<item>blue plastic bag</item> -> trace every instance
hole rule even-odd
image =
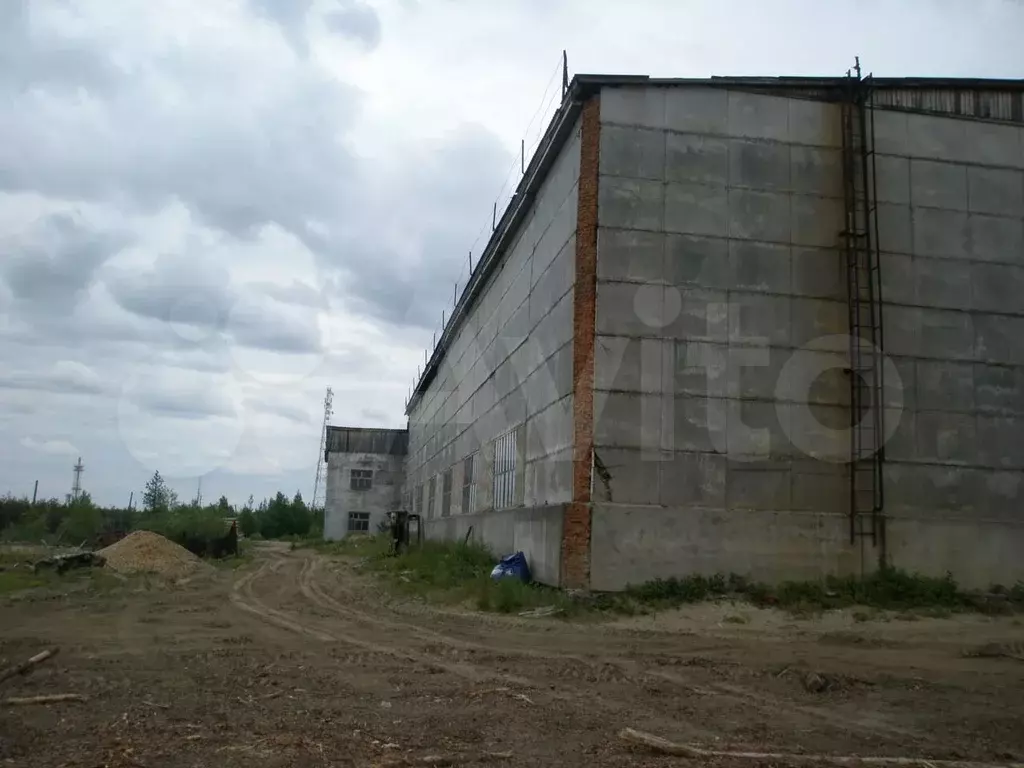
[[[532,579],[530,571],[526,557],[524,553],[520,551],[502,558],[494,568],[491,573],[491,579],[498,580],[505,578],[516,578],[525,583],[529,583]]]

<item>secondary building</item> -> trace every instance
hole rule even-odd
[[[767,580],[865,573],[884,563],[984,586],[1024,579],[1024,436],[1024,81],[948,79],[746,78],[659,80],[642,77],[580,76],[574,79],[441,336],[410,401],[404,503],[423,515],[428,537],[475,538],[501,553],[524,550],[536,577],[552,585],[613,590],[658,577],[735,572]]]
[[[398,509],[401,504],[408,436],[406,430],[371,429],[329,426],[327,434],[326,451],[327,473],[324,536],[326,540],[339,540],[350,533],[371,534],[381,531],[388,512]]]

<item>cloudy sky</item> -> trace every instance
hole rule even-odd
[[[842,74],[857,54],[878,75],[1023,77],[1024,4],[1016,0],[927,0],[824,2],[650,0],[0,0],[0,493],[30,494],[37,478],[42,496],[62,496],[70,489],[74,459],[83,456],[83,484],[99,502],[124,504],[157,469],[187,498],[202,475],[204,498],[312,492],[325,386],[335,387],[335,424],[399,427],[410,382],[472,251],[480,254],[493,200],[505,197],[517,180],[520,138],[532,148],[555,107],[561,49],[568,48],[570,71],[700,77],[716,74]]]

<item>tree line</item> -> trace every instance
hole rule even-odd
[[[149,530],[176,540],[187,537],[211,539],[223,535],[230,520],[237,520],[239,532],[247,537],[260,536],[267,538],[305,537],[323,533],[323,511],[307,505],[298,491],[291,499],[280,491],[257,504],[251,494],[245,505],[238,509],[223,495],[216,503],[202,504],[196,499],[183,503],[157,471],[146,483],[139,508],[104,507],[95,504],[86,491],[69,500],[47,499],[34,502],[26,497],[15,497],[9,494],[0,498],[0,540],[57,543],[66,545],[95,544],[108,536],[138,530]]]

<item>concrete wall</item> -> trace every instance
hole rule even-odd
[[[876,139],[883,275],[885,346],[899,373],[904,410],[897,412],[898,392],[894,384],[889,417],[897,431],[887,446],[885,475],[889,554],[895,564],[932,573],[951,571],[963,582],[978,587],[1024,579],[1024,484],[1024,140],[1024,128],[990,122],[882,111],[876,113]]]
[[[367,512],[371,514],[369,533],[375,533],[380,522],[384,520],[387,512],[400,508],[404,481],[404,456],[362,453],[329,452],[328,457],[324,537],[328,540],[342,539],[348,534],[348,512]],[[372,488],[365,491],[351,490],[350,473],[352,469],[373,470]]]
[[[451,467],[453,474],[452,518],[471,515],[482,520],[492,513],[493,440],[510,429],[518,429],[515,510],[498,516],[528,521],[549,513],[560,526],[561,503],[571,500],[572,388],[572,319],[579,160],[578,129],[564,146],[506,254],[450,346],[438,374],[410,415],[410,440],[407,487],[414,507],[418,496],[426,515],[428,479],[435,477],[438,497],[434,516],[425,526],[429,536],[449,536],[469,528],[467,524],[440,520],[441,475]],[[559,573],[558,550],[528,536],[510,540],[499,524],[474,524],[474,536],[502,555],[512,546],[522,548],[530,558],[532,569],[554,584]],[[464,459],[476,453],[476,508],[461,509]]]
[[[614,589],[660,576],[733,571],[771,580],[868,571],[880,554],[863,543],[849,544],[848,512],[849,398],[845,269],[838,234],[843,227],[840,113],[838,105],[705,87],[610,87],[602,91],[595,406],[595,461],[591,577],[594,589]],[[887,448],[886,503],[889,561],[898,566],[937,575],[949,570],[971,587],[1024,578],[1020,522],[1024,435],[1024,135],[1018,127],[898,112],[877,113],[879,219],[885,296],[885,346],[892,359],[886,397],[892,438]]]
[[[545,584],[558,585],[560,577],[560,556],[562,539],[564,504],[537,507],[519,507],[501,510],[491,510],[435,519],[427,525],[430,537],[461,541],[472,526],[472,539],[487,542],[494,552],[507,553],[522,551],[528,555],[533,578]]]
[[[612,590],[653,578],[692,573],[736,572],[766,579],[818,577],[825,572],[859,570],[861,559],[848,548],[846,436],[819,425],[843,426],[849,422],[845,342],[812,340],[847,332],[847,315],[842,256],[837,247],[843,212],[839,112],[834,105],[704,87],[608,88],[602,92],[595,405],[595,479],[592,544],[592,587]],[[789,374],[815,367],[823,372],[812,386]]]

